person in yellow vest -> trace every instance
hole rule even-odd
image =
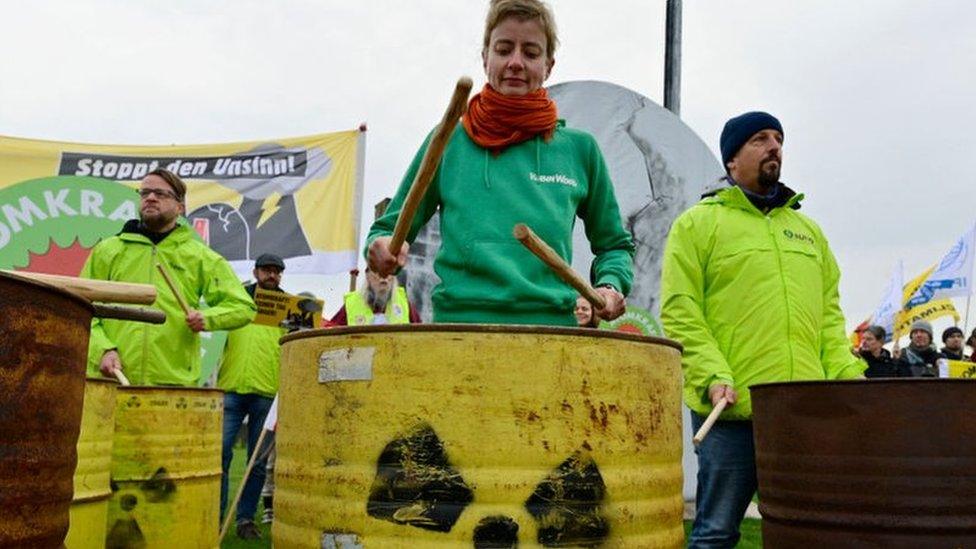
[[[246,417],[248,424],[247,459],[257,450],[256,445],[268,413],[278,390],[280,358],[279,338],[286,333],[286,329],[252,323],[229,332],[217,378],[217,387],[225,391],[224,404],[221,497],[221,518],[227,512],[228,474],[233,455],[233,444]],[[265,478],[265,457],[256,461],[236,509],[236,533],[240,539],[261,539],[261,533],[253,521]],[[280,285],[285,264],[279,256],[266,253],[257,258],[253,272],[256,282],[244,287],[252,299],[258,286],[264,290],[283,292]],[[266,439],[265,448],[271,442]]]
[[[421,322],[419,315],[413,306],[409,304],[404,288],[398,286],[396,279],[392,274],[384,277],[367,268],[366,273],[367,284],[358,291],[350,292],[344,296],[344,304],[328,323],[333,326],[352,326],[417,323]]]

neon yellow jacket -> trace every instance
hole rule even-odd
[[[749,387],[755,384],[780,381],[854,378],[861,375],[865,365],[850,353],[838,291],[840,272],[821,229],[810,219],[792,208],[804,197],[796,194],[784,205],[764,214],[752,204],[738,186],[722,189],[681,214],[672,225],[664,255],[661,286],[661,315],[666,334],[683,345],[684,401],[693,411],[706,415],[712,408],[707,388],[723,382],[736,388],[739,400],[722,414],[722,419],[748,419],[753,415]]]
[[[93,318],[89,347],[89,374],[97,376],[100,360],[106,350],[118,349],[125,375],[133,384],[198,386],[200,374],[200,336],[189,329],[177,300],[155,267],[154,262],[164,263],[190,308],[196,307],[202,297],[210,307],[202,311],[206,330],[227,330],[245,325],[255,317],[256,306],[225,259],[194,237],[190,229],[182,222],[177,228],[156,246],[144,235],[126,230],[97,244],[83,267],[81,277],[96,279],[151,284],[157,287],[157,300],[152,306],[166,312],[167,320],[163,325]]]
[[[347,317],[347,325],[372,325],[374,316],[372,309],[366,302],[361,292],[356,291],[345,294],[344,301]],[[410,320],[408,299],[404,288],[397,286],[385,310],[387,324],[408,324]]]
[[[279,339],[288,332],[283,328],[252,323],[229,332],[222,356],[217,379],[217,387],[227,392],[242,394],[256,394],[270,398],[274,397],[279,387],[280,357],[280,348]],[[245,288],[249,295],[253,295],[255,283]]]

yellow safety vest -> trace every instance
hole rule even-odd
[[[371,308],[366,302],[361,292],[345,293],[344,300],[347,316],[347,325],[373,325],[374,314]],[[409,311],[409,306],[405,290],[401,287],[397,287],[392,298],[387,305],[385,313],[388,324],[406,324],[410,322]]]

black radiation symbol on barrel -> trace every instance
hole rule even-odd
[[[372,486],[367,504],[367,513],[371,517],[400,524],[440,532],[449,532],[473,499],[473,492],[449,460],[442,441],[428,423],[421,423],[408,433],[395,439],[386,445],[377,461],[377,474]],[[525,503],[525,508],[538,524],[537,542],[546,547],[597,547],[605,541],[609,533],[609,524],[602,511],[602,504],[606,495],[606,486],[597,465],[588,452],[580,450],[565,460],[540,482]],[[490,516],[482,519],[475,528],[473,543],[476,548],[517,548],[519,526],[512,518],[504,516]]]
[[[118,497],[120,509],[125,513],[125,518],[119,518],[110,526],[106,539],[105,549],[142,549],[147,547],[147,542],[138,521],[130,514],[139,504],[167,502],[171,500],[176,491],[176,484],[164,467],[160,467],[150,479],[139,482],[137,490],[128,489]],[[123,490],[115,481],[110,481],[111,489],[113,493]]]

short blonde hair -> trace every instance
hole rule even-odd
[[[557,31],[554,17],[549,6],[540,0],[491,0],[486,20],[483,48],[483,54],[487,52],[490,44],[490,37],[492,32],[501,22],[510,17],[514,17],[519,21],[524,21],[537,19],[546,37],[546,56],[548,60],[554,59],[554,54],[559,42],[557,36]]]

